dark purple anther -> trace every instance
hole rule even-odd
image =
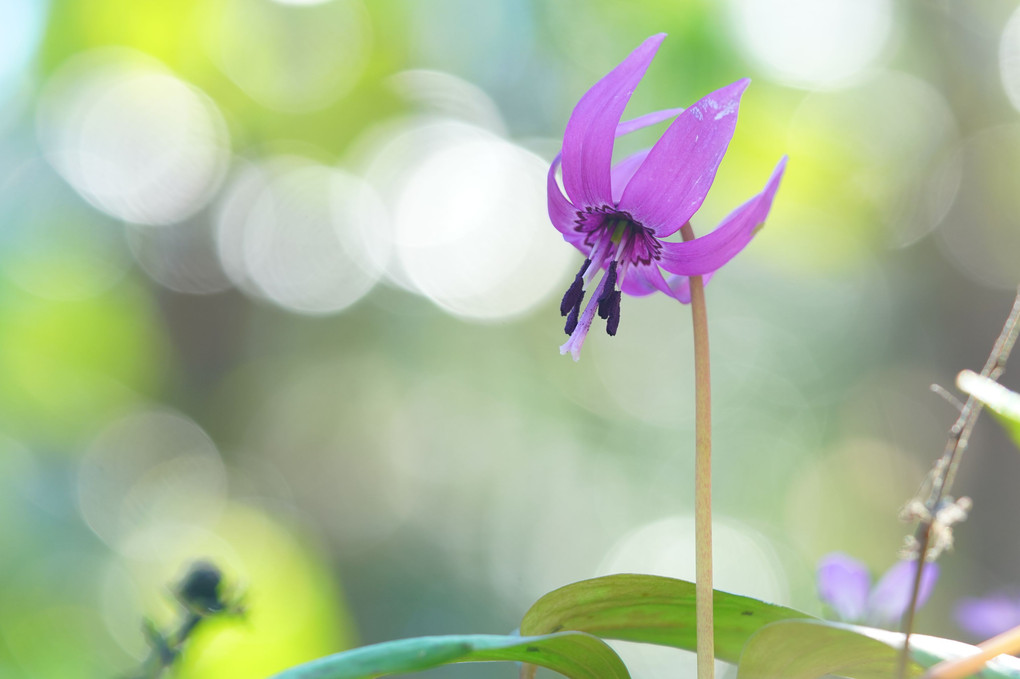
[[[571,335],[577,326],[580,309],[580,303],[569,310],[564,330],[567,335]]]
[[[617,263],[614,259],[609,265],[601,295],[598,301],[598,314],[600,318],[607,319],[609,315],[610,311],[611,300],[615,291],[615,287],[617,280]]]
[[[606,280],[604,285],[602,294],[600,300],[607,298],[616,287],[617,279],[617,260],[612,260],[609,265],[606,276]]]
[[[561,316],[566,316],[573,309],[576,316],[584,295],[583,284],[584,286],[583,276],[591,262],[591,259],[585,259],[584,263],[570,286],[563,296],[560,308]]]
[[[618,290],[613,290],[607,301],[608,306],[607,313],[607,323],[606,327],[607,333],[611,336],[615,336],[620,322],[621,292]],[[599,304],[601,309],[602,303]]]

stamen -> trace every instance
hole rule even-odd
[[[600,318],[604,319],[608,318],[609,310],[608,301],[615,290],[617,279],[617,261],[615,260],[610,263],[602,289],[603,291],[599,298],[598,314]]]
[[[608,335],[615,336],[620,322],[621,292],[618,290],[613,290],[607,300],[607,304],[608,308],[607,313],[608,316],[606,328]],[[600,316],[601,312],[602,303],[600,303]]]
[[[583,312],[578,319],[569,339],[559,348],[562,355],[569,351],[575,361],[579,360],[581,348],[589,331],[594,317],[597,304],[597,300],[603,292],[605,281],[604,277],[590,299]]]
[[[583,275],[591,263],[591,259],[586,259],[562,299],[560,307],[561,316],[565,316],[573,309],[580,306],[582,300],[584,295],[584,288]]]
[[[580,308],[580,300],[577,305],[571,308],[569,311],[564,329],[565,332],[568,336],[572,334],[577,327]]]
[[[591,258],[592,264],[588,268],[584,277],[585,286],[592,281],[594,277],[601,268],[604,261],[609,252],[609,247],[612,243],[611,236],[607,231],[593,249]]]
[[[617,288],[621,290],[625,279],[630,267],[631,267],[631,262],[628,260],[623,260],[623,261],[618,273],[617,284]]]

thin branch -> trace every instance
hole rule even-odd
[[[910,604],[904,617],[902,628],[905,636],[897,677],[904,678],[909,657],[909,644],[914,624],[923,566],[927,558],[932,540],[933,524],[941,504],[949,495],[963,454],[969,442],[969,438],[983,405],[970,395],[963,404],[958,417],[950,429],[948,439],[943,453],[936,465],[937,473],[932,475],[929,496],[925,504],[927,516],[922,519],[914,535],[918,558],[913,581]],[[1020,289],[1019,287],[1011,311],[981,372],[982,376],[995,380],[1001,375],[1020,331]]]
[[[931,384],[929,388],[933,392],[944,398],[948,402],[958,411],[962,411],[964,407],[964,403],[961,401],[953,394],[939,384]]]

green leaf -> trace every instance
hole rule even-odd
[[[837,624],[820,621],[793,620],[779,622],[763,627],[748,642],[739,660],[738,679],[812,679],[830,674],[836,674],[853,679],[886,679],[897,676],[898,651],[890,645]],[[908,666],[907,677],[918,676],[923,670],[914,662]]]
[[[572,679],[630,679],[625,665],[610,647],[595,637],[578,632],[561,633],[527,637],[512,635],[458,635],[411,638],[362,647],[308,662],[275,675],[273,679],[366,679],[387,675],[414,672],[456,662],[487,661],[516,661],[539,665],[556,671]]]
[[[814,620],[789,620],[777,622],[762,628],[749,640],[740,659],[737,679],[814,679],[830,674],[856,679],[886,679],[896,675],[898,658],[904,635],[900,633],[866,627]],[[943,660],[958,658],[978,652],[977,646],[942,638],[916,634],[911,636],[912,662],[908,664],[907,677],[914,677]],[[973,677],[984,679],[1020,679],[1020,660],[1011,656],[999,656]]]
[[[650,575],[622,574],[602,577],[570,584],[545,595],[537,601],[525,615],[521,625],[521,634],[543,634],[565,630],[578,630],[605,638],[658,644],[694,651],[696,646],[695,613],[695,586],[692,582]],[[716,658],[736,664],[746,641],[761,627],[779,620],[811,617],[799,611],[716,590],[714,594],[715,636]]]
[[[1020,394],[1012,391],[993,380],[966,369],[957,376],[957,385],[963,391],[972,396],[990,409],[1000,423],[1010,435],[1016,445],[1020,448]]]

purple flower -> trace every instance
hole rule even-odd
[[[840,619],[847,622],[864,623],[880,627],[891,627],[897,624],[909,605],[916,566],[916,561],[900,561],[890,568],[872,589],[870,572],[862,563],[842,553],[834,553],[826,556],[819,562],[817,580],[820,599],[831,607]],[[922,606],[930,596],[938,576],[938,566],[933,563],[925,563],[918,598],[918,607]]]
[[[712,233],[689,242],[664,241],[690,220],[703,203],[735,129],[739,99],[749,82],[745,78],[708,95],[687,109],[662,110],[623,123],[619,121],[633,91],[647,69],[665,35],[649,37],[620,64],[585,93],[572,112],[565,131],[561,154],[554,159],[548,174],[548,208],[552,224],[587,258],[561,301],[561,314],[567,317],[565,331],[571,337],[560,349],[577,359],[596,312],[607,321],[607,334],[615,335],[620,319],[621,291],[637,297],[659,291],[685,303],[690,302],[689,275],[711,275],[746,246],[768,214],[787,159],[782,157],[763,191],[733,211]],[[673,117],[677,118],[652,148],[635,153],[612,166],[614,138]],[[561,162],[564,197],[555,176]],[[582,305],[586,290],[592,293],[582,313]],[[606,272],[592,290],[592,283],[601,270]]]
[[[955,613],[956,620],[963,629],[981,639],[990,638],[1020,625],[1020,597],[1014,592],[998,592],[987,597],[963,599],[957,607]]]

